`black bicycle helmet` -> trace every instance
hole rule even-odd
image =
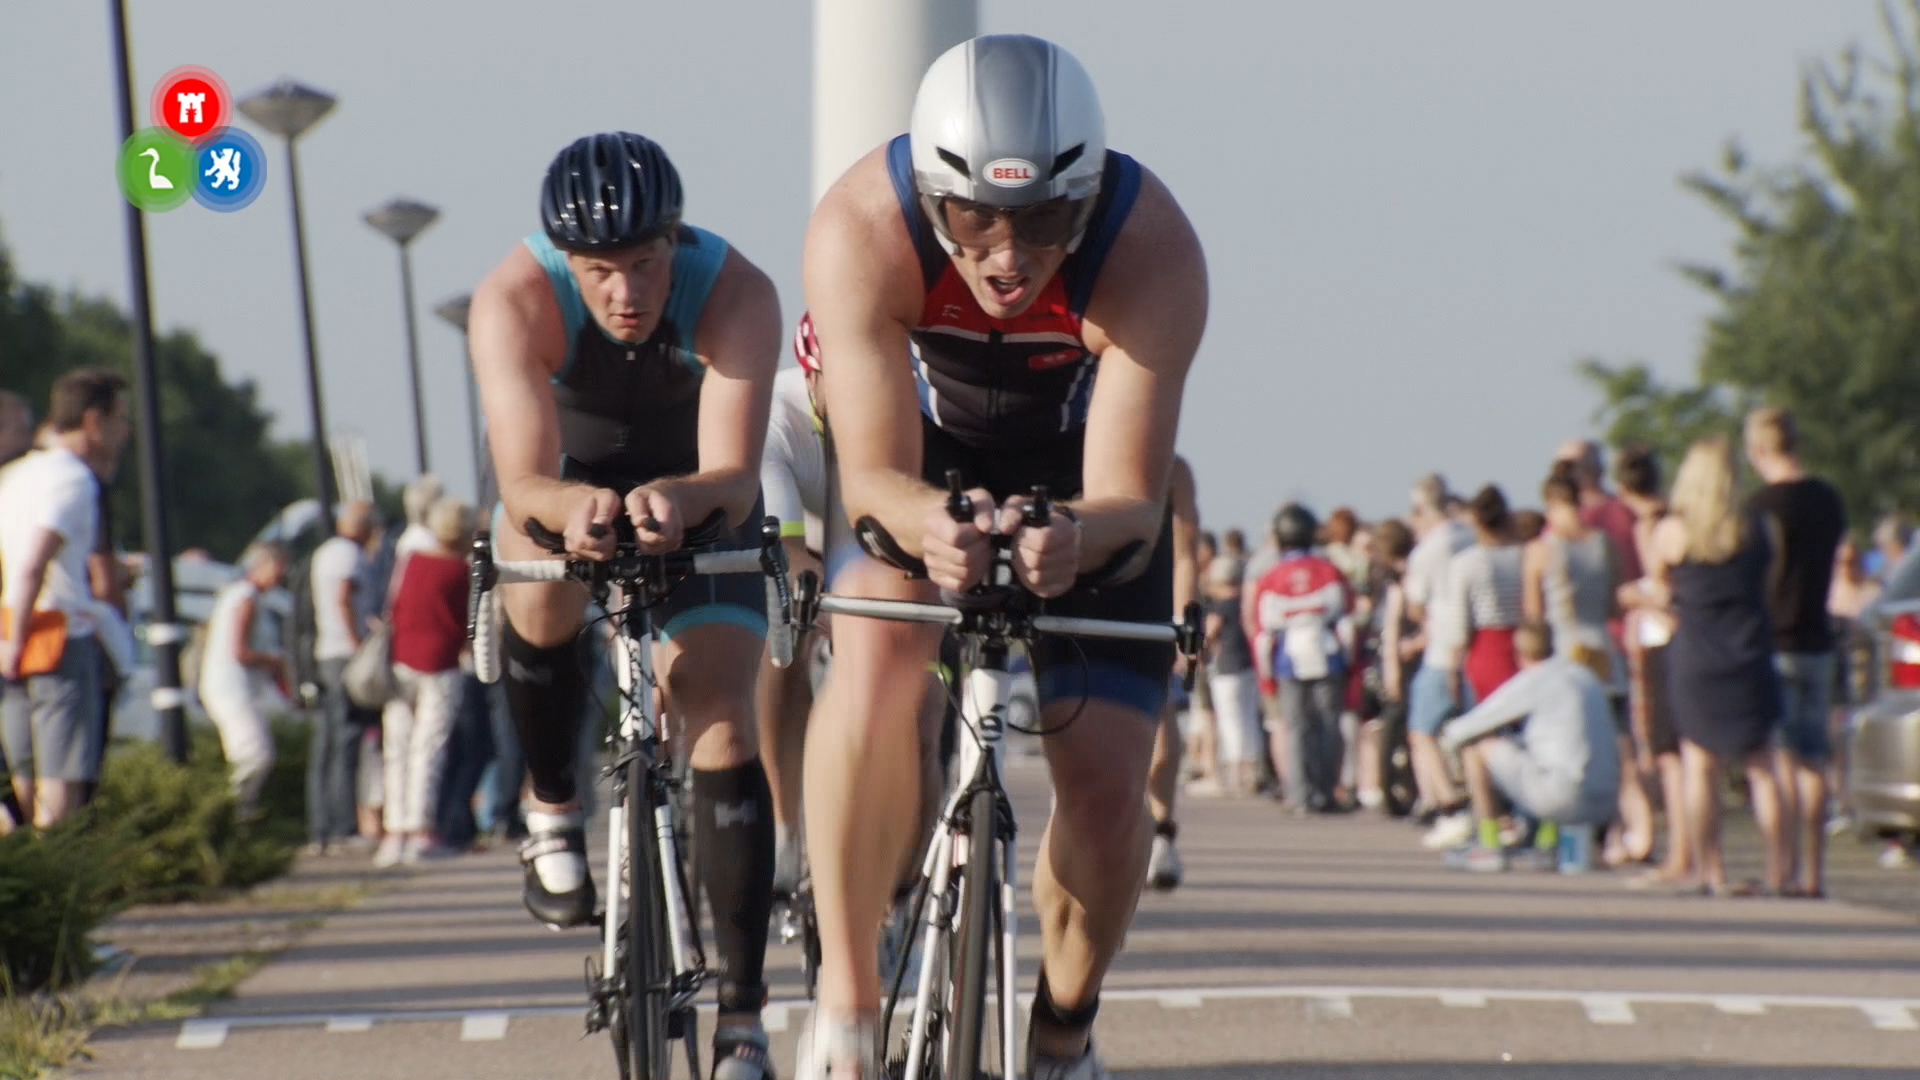
[[[626,131],[584,136],[561,151],[549,166],[541,193],[542,220],[547,236],[558,249],[578,253],[596,253],[635,247],[676,231],[681,221],[683,193],[679,175],[662,148],[650,139]]]
[[[1283,551],[1304,551],[1313,549],[1318,536],[1319,524],[1313,512],[1298,503],[1288,503],[1277,512],[1273,521],[1273,530],[1277,546]]]

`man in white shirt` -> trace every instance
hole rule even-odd
[[[1403,662],[1418,657],[1420,665],[1408,682],[1408,736],[1418,790],[1425,807],[1442,815],[1425,841],[1429,847],[1451,847],[1463,840],[1471,828],[1471,818],[1453,783],[1435,737],[1442,724],[1464,703],[1455,700],[1450,676],[1460,665],[1459,646],[1441,631],[1452,622],[1447,575],[1453,556],[1473,544],[1473,531],[1447,514],[1449,496],[1444,479],[1436,473],[1420,478],[1413,490],[1409,517],[1417,542],[1409,557],[1403,585],[1409,620],[1420,626],[1420,632],[1402,637]]]
[[[355,708],[345,692],[343,677],[346,664],[362,642],[366,628],[356,613],[355,593],[362,583],[366,542],[371,533],[373,506],[365,501],[351,501],[338,508],[336,534],[314,550],[310,568],[315,624],[314,656],[320,678],[322,709],[312,734],[307,789],[310,850],[323,851],[329,846],[345,842],[357,834],[356,779],[363,725],[355,721]]]
[[[76,807],[87,785],[98,779],[107,660],[97,641],[89,562],[99,538],[100,485],[114,476],[131,430],[125,379],[102,368],[83,368],[64,375],[53,385],[49,413],[50,434],[47,448],[15,461],[0,482],[0,565],[5,567],[4,617],[0,619],[0,712],[5,712],[0,731],[21,807],[42,828],[56,823]]]

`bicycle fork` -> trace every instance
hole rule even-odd
[[[953,1018],[958,1004],[950,946],[959,931],[967,890],[989,887],[989,883],[970,880],[964,870],[973,842],[994,844],[998,887],[998,995],[1002,1077],[1017,1078],[1016,1010],[1017,920],[1014,908],[1017,885],[1017,859],[1012,828],[1001,829],[998,800],[989,819],[960,822],[975,791],[985,782],[998,789],[998,766],[1002,758],[1004,724],[1013,684],[1002,650],[997,656],[990,652],[983,665],[968,673],[961,717],[965,727],[958,747],[956,776],[965,778],[950,794],[921,869],[929,889],[916,1000],[908,1034],[904,1077],[914,1080],[927,1077],[936,1034],[940,1061],[952,1060]]]

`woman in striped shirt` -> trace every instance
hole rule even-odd
[[[1470,505],[1476,543],[1453,556],[1447,579],[1451,593],[1452,639],[1461,649],[1464,660],[1455,681],[1463,676],[1470,698],[1457,687],[1455,697],[1464,707],[1485,699],[1519,670],[1513,635],[1523,618],[1523,549],[1516,543],[1511,513],[1502,491],[1490,484],[1477,493]]]

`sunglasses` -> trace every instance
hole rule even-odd
[[[1061,197],[1019,208],[996,207],[952,196],[937,199],[934,207],[947,234],[954,243],[964,248],[994,250],[1012,242],[1026,247],[1065,248],[1084,228],[1095,203],[1093,198],[1072,199]]]

